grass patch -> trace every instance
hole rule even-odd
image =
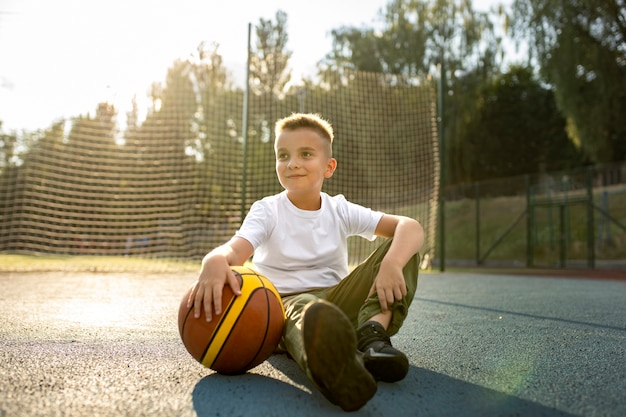
[[[200,268],[199,262],[183,261],[165,259],[143,258],[116,256],[68,256],[46,255],[26,255],[0,254],[0,272],[128,272],[164,273],[183,272],[197,272]]]
[[[479,208],[481,217],[477,220],[476,212],[477,208],[475,200],[466,199],[446,203],[446,257],[450,259],[457,259],[474,260],[478,257],[482,259],[492,247],[515,222],[524,211],[526,206],[525,199],[521,197],[498,197],[500,198],[481,199]],[[490,260],[524,261],[526,252],[526,238],[525,221],[522,220],[515,225],[503,239],[501,244],[495,246],[487,258]],[[480,222],[480,229],[476,230],[478,222]]]

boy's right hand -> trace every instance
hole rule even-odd
[[[201,308],[204,307],[206,322],[211,321],[213,312],[218,316],[222,310],[222,295],[224,286],[229,285],[236,296],[241,294],[238,280],[224,256],[217,255],[215,256],[208,256],[203,260],[200,274],[196,283],[188,298],[187,307],[190,308],[193,304],[194,310],[194,317],[199,318],[201,314]]]

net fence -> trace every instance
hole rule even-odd
[[[27,138],[13,137],[24,149],[19,156],[9,154],[8,135],[4,135],[0,173],[0,253],[11,254],[115,256],[143,259],[199,261],[209,250],[227,241],[237,229],[252,202],[267,195],[282,191],[274,170],[273,127],[277,119],[298,111],[318,113],[330,121],[335,131],[334,155],[338,161],[337,172],[326,182],[324,191],[332,195],[340,193],[352,201],[374,209],[416,218],[425,226],[427,238],[426,248],[435,248],[438,181],[438,159],[435,88],[431,82],[388,78],[381,74],[341,70],[318,84],[306,83],[280,96],[272,94],[251,94],[247,100],[243,90],[235,88],[215,88],[187,75],[169,76],[165,87],[156,95],[146,117],[141,122],[135,108],[128,113],[123,128],[120,122],[123,118],[112,104],[100,103],[95,114],[60,121],[49,128]],[[350,262],[358,262],[368,255],[377,243],[354,238],[350,243]],[[132,263],[124,263],[126,269],[133,269]]]

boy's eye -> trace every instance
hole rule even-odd
[[[302,155],[304,158],[310,157],[311,155],[311,153],[309,152],[303,152]]]
[[[283,153],[279,154],[277,156],[278,161],[279,160],[283,160],[287,158],[288,156],[287,154]]]

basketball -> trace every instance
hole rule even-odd
[[[211,322],[206,322],[204,308],[202,308],[200,318],[194,318],[193,307],[187,309],[187,301],[193,286],[186,292],[180,304],[178,318],[179,333],[184,345],[191,356],[203,365],[221,374],[231,375],[243,373],[265,361],[273,353],[281,339],[284,325],[285,314],[280,295],[271,282],[259,273],[247,267],[232,266],[240,285],[241,295],[235,297],[229,285],[225,285],[222,297],[222,314],[213,316]]]

